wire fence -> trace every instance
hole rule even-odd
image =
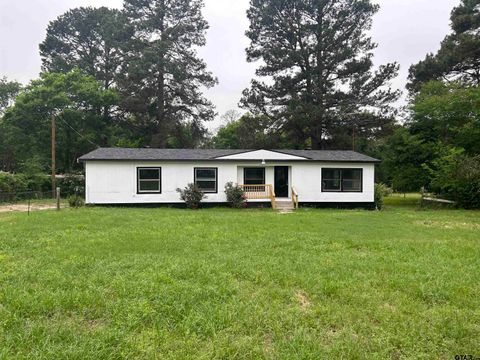
[[[51,192],[53,191],[46,192],[38,191],[28,191],[26,192],[0,192],[0,204],[9,203],[13,203],[25,201],[30,200],[44,200],[53,199],[57,196]]]
[[[15,211],[21,211],[28,212],[40,210],[55,209],[59,209],[67,207],[67,201],[58,194],[58,199],[55,191],[55,195],[52,191],[45,192],[39,191],[29,191],[25,192],[0,192],[0,213]]]

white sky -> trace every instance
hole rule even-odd
[[[459,0],[375,0],[381,5],[381,9],[374,19],[373,38],[379,45],[375,55],[376,64],[397,61],[401,66],[400,76],[394,81],[394,86],[403,90],[405,85],[409,66],[425,57],[426,53],[435,51],[439,48],[440,42],[449,31],[449,15],[454,6],[458,5]],[[205,0],[204,14],[210,25],[207,37],[207,46],[200,50],[200,55],[207,63],[209,68],[219,80],[219,85],[207,91],[206,95],[216,105],[219,115],[230,109],[236,109],[243,89],[247,87],[255,72],[255,65],[246,63],[244,50],[248,45],[248,40],[244,35],[249,23],[245,14],[249,0]],[[38,53],[38,45],[44,38],[48,23],[69,9],[81,6],[98,6],[121,7],[123,0],[0,0],[0,77],[6,76],[12,80],[17,80],[24,83],[38,76],[41,62]],[[215,127],[218,123],[209,126]]]

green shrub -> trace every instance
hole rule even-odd
[[[380,183],[376,184],[375,185],[374,196],[374,200],[376,208],[380,211],[383,207],[384,201],[384,197],[390,196],[393,192],[393,190],[384,184]]]
[[[379,190],[383,195],[384,197],[388,197],[392,195],[394,192],[392,188],[383,183],[378,183],[376,184]]]
[[[14,175],[10,173],[4,172],[0,172],[0,192],[9,193],[10,193],[14,192],[16,179]]]
[[[26,175],[26,178],[28,191],[36,191],[45,193],[51,191],[51,176],[40,173],[36,173],[32,174]]]
[[[467,156],[460,150],[452,150],[450,155],[443,157],[435,162],[435,168],[430,170],[432,177],[431,190],[440,196],[456,202],[458,206],[468,209],[480,209],[480,155],[472,157]]]
[[[50,176],[39,173],[30,173],[26,174],[22,173],[15,174],[0,171],[0,202],[12,202],[29,199],[38,199],[51,196],[50,189],[51,191],[51,180]]]
[[[232,208],[240,208],[244,206],[245,204],[246,198],[244,190],[240,186],[236,185],[235,185],[231,182],[230,182],[226,184],[225,188],[225,192],[227,199],[227,201]]]
[[[191,209],[198,209],[200,206],[201,201],[205,198],[205,194],[194,184],[190,183],[183,190],[179,188],[177,190],[178,193],[180,193],[180,198],[185,202],[187,207]]]
[[[19,193],[28,191],[28,180],[26,176],[22,174],[15,174],[4,172],[0,172],[0,192],[9,193]]]
[[[84,199],[81,196],[77,195],[72,195],[68,197],[68,202],[70,207],[77,208],[79,208],[85,205]]]
[[[48,192],[51,188],[51,180],[50,176],[42,174],[15,174],[4,172],[0,172],[0,192],[9,193],[14,193],[18,194],[24,192]]]
[[[80,174],[66,174],[63,178],[59,179],[58,184],[61,190],[61,196],[80,195],[84,195],[85,187],[85,177]]]

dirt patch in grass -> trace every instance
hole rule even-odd
[[[4,205],[0,206],[0,213],[13,212],[28,212],[29,210],[29,206],[26,204],[12,204],[10,205]],[[56,204],[32,204],[31,206],[30,204],[30,211],[47,210],[54,209],[56,208]]]
[[[299,306],[302,311],[306,311],[310,308],[311,304],[311,303],[306,294],[302,291],[297,291],[295,295],[297,301]]]
[[[393,305],[389,303],[386,303],[382,305],[381,308],[385,310],[392,311],[390,312],[395,312],[397,310],[396,306]]]
[[[270,356],[274,353],[274,347],[273,334],[270,332],[265,335],[263,345],[263,351],[265,355]]]

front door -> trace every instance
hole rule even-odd
[[[283,166],[276,166],[274,172],[275,176],[274,183],[274,188],[276,197],[279,197],[288,198],[289,192],[289,167]]]

